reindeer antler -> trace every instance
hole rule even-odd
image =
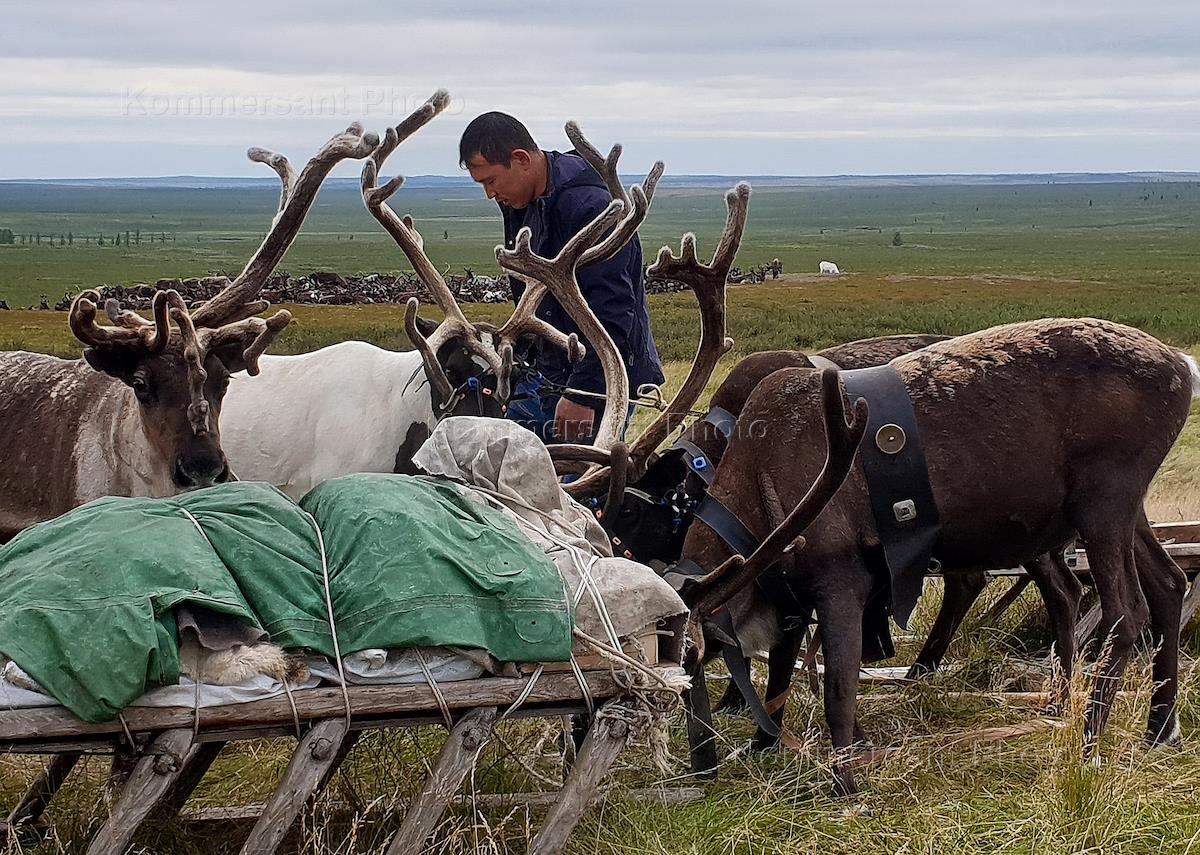
[[[252,148],[247,152],[250,160],[267,164],[279,174],[282,184],[279,211],[265,239],[239,275],[223,290],[192,313],[192,322],[197,327],[217,327],[236,319],[244,319],[247,304],[253,301],[297,235],[325,178],[337,163],[347,158],[360,159],[370,154],[379,143],[378,135],[371,133],[364,134],[361,124],[354,123],[344,132],[332,138],[308,162],[298,177],[293,176],[292,168],[284,156],[259,148]]]
[[[118,326],[114,327],[102,326],[96,323],[97,306],[100,296],[96,290],[84,290],[73,300],[68,317],[69,325],[76,338],[90,347],[124,346],[144,349],[148,355],[161,353],[169,343],[170,331],[167,314],[167,294],[172,292],[157,291],[152,302],[154,322],[149,321],[128,310],[121,310],[116,300],[106,301],[106,313]]]
[[[448,91],[440,88],[420,107],[395,127],[387,129],[382,143],[364,165],[361,177],[361,191],[365,207],[400,247],[436,304],[444,313],[444,319],[427,341],[415,326],[415,315],[409,320],[410,309],[406,309],[406,332],[424,358],[431,384],[438,390],[452,389],[436,356],[438,349],[451,338],[460,337],[467,348],[486,361],[499,376],[503,368],[501,356],[483,344],[477,328],[467,319],[443,276],[432,263],[425,252],[423,239],[410,216],[399,217],[386,202],[404,183],[404,176],[396,176],[380,187],[378,183],[385,159],[406,139],[443,111],[451,100]]]
[[[727,215],[726,224],[711,263],[702,265],[697,258],[695,235],[689,232],[683,237],[679,256],[675,256],[668,247],[662,247],[656,261],[647,271],[648,278],[660,278],[687,283],[696,296],[700,313],[701,334],[694,360],[685,381],[667,406],[634,442],[630,450],[629,477],[634,481],[644,473],[646,462],[661,442],[688,414],[708,383],[720,358],[732,348],[734,341],[726,336],[726,286],[729,270],[736,256],[745,228],[751,189],[749,184],[742,182],[726,193]],[[609,471],[602,467],[564,487],[570,494],[577,497],[596,495],[605,489]]]
[[[528,282],[537,281],[553,294],[587,339],[596,349],[603,371],[607,394],[605,408],[594,445],[608,452],[623,432],[629,395],[628,380],[624,364],[613,340],[584,299],[575,276],[576,269],[585,251],[599,242],[620,216],[625,204],[615,199],[610,205],[567,242],[554,259],[547,259],[533,252],[531,246],[532,231],[526,226],[518,232],[513,250],[496,247],[497,259],[503,268],[520,276]],[[563,446],[550,446],[552,455]]]
[[[819,475],[804,497],[779,526],[771,532],[748,558],[736,554],[715,570],[684,587],[680,594],[696,616],[707,616],[751,583],[786,552],[804,547],[802,534],[823,510],[848,476],[867,425],[868,407],[865,399],[858,397],[848,420],[838,372],[834,369],[823,369],[820,378],[824,421],[827,440],[827,456]]]
[[[609,259],[622,249],[635,234],[647,215],[656,187],[665,167],[661,160],[654,163],[641,186],[634,186],[628,194],[620,181],[617,164],[622,151],[620,144],[614,145],[607,158],[603,157],[586,138],[575,121],[569,121],[564,128],[577,153],[600,174],[614,200],[620,200],[625,206],[626,215],[605,239],[585,250],[578,262],[577,268]],[[529,280],[526,289],[513,313],[498,331],[499,341],[512,343],[522,335],[531,334],[547,340],[567,353],[569,361],[578,362],[584,357],[582,346],[574,335],[568,336],[536,317],[535,313],[547,291],[541,283]]]

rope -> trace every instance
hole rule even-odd
[[[289,682],[285,675],[282,679],[282,684],[292,713],[296,739],[299,741],[302,737],[301,727],[299,714]]]
[[[119,712],[117,715],[118,721],[120,722],[126,738],[131,749],[137,747],[130,729],[124,717],[123,712]]]
[[[539,664],[537,668],[531,676],[525,688],[517,698],[499,717],[498,721],[504,721],[522,705],[527,700],[544,669],[544,665]]]
[[[592,637],[576,626],[573,631],[576,637],[585,642],[604,658],[615,663],[634,670],[674,692],[678,692],[680,685],[679,681],[665,678],[653,669],[634,659],[618,647],[611,646],[598,639]]]
[[[316,533],[320,551],[323,587],[335,658],[335,662],[338,670],[343,698],[346,724],[349,730],[352,715],[350,698],[348,694],[347,683],[332,605],[328,567],[325,546],[322,533],[315,519],[310,513],[301,511],[310,523]]]
[[[453,728],[453,718],[447,703],[429,668],[420,647],[413,647],[413,651],[424,676],[434,695],[436,701],[443,716],[445,724],[448,730]]]
[[[586,680],[575,656],[572,654],[570,661],[572,671],[579,685],[588,710],[589,717],[595,713],[594,701],[590,691],[590,687]]]

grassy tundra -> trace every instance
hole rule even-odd
[[[926,685],[864,688],[860,709],[866,731],[888,749],[862,775],[865,794],[853,802],[830,800],[825,757],[812,733],[821,726],[820,706],[798,683],[788,719],[789,747],[777,755],[732,759],[702,801],[670,806],[619,797],[630,788],[689,785],[653,770],[647,753],[632,752],[624,759],[613,796],[578,828],[569,851],[579,853],[945,852],[1187,852],[1200,842],[1200,692],[1196,638],[1185,646],[1181,718],[1184,747],[1148,754],[1139,744],[1149,672],[1134,674],[1116,711],[1100,771],[1084,770],[1077,760],[1082,718],[1078,707],[1051,724],[1032,709],[1001,701],[995,692],[1037,688],[1049,638],[1036,597],[1028,593],[999,624],[969,626],[950,653],[951,669]],[[790,275],[777,283],[730,288],[730,328],[739,354],[779,347],[813,348],[870,335],[917,331],[958,333],[1009,321],[1048,315],[1096,315],[1130,323],[1200,355],[1200,185],[1162,184],[906,188],[785,188],[756,190],[742,264],[780,257]],[[132,282],[229,270],[245,257],[276,192],[129,191],[132,197],[73,189],[41,197],[22,196],[0,183],[0,229],[74,235],[72,246],[0,246],[0,297],[16,307],[84,285]],[[419,733],[372,734],[359,744],[318,809],[292,837],[292,848],[307,852],[380,852],[423,775],[411,771],[434,757],[442,736],[430,727]],[[283,266],[294,272],[329,268],[345,273],[402,269],[397,251],[362,212],[357,196],[332,184]],[[489,204],[444,190],[405,191],[436,263],[488,272],[499,224]],[[349,337],[406,348],[399,306],[302,308],[273,351],[300,352]],[[485,793],[545,787],[533,774],[554,778],[553,738],[531,723],[502,728],[506,747],[490,749],[466,792]],[[288,758],[282,744],[243,745],[222,758],[194,797],[193,805],[251,804],[267,797]],[[522,852],[530,834],[525,807],[462,808],[440,829],[438,842],[449,852]],[[27,852],[80,852],[102,817],[103,758],[92,758],[51,813],[60,835]],[[1200,433],[1193,418],[1159,476],[1149,503],[1155,519],[1200,518]],[[724,216],[715,190],[663,190],[642,238],[651,249],[693,227],[708,247]],[[236,852],[249,823],[189,824],[179,820],[160,822],[135,841],[141,852]],[[0,311],[0,349],[22,348],[77,355],[62,313]],[[678,383],[695,344],[695,317],[690,297],[672,295],[653,298],[654,325],[673,381]],[[0,812],[7,811],[39,767],[35,759],[0,756]],[[720,724],[730,752],[748,740],[754,726],[747,720],[726,718]],[[97,247],[94,234],[126,229],[142,229],[142,244]],[[853,273],[835,279],[807,274],[824,258]],[[474,306],[468,314],[496,320],[503,307]],[[674,729],[671,750],[685,758],[681,728]],[[928,597],[918,616],[927,624],[936,609]],[[167,232],[167,244],[146,242],[149,230]],[[910,662],[917,645],[908,642],[897,662]],[[996,598],[1005,586],[997,582],[984,596]],[[94,243],[78,245],[88,229]]]

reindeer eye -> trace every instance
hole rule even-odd
[[[148,402],[151,397],[151,392],[150,385],[146,378],[140,375],[135,375],[131,381],[130,384],[138,400],[144,402]]]

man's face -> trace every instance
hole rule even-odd
[[[523,209],[533,201],[537,182],[533,167],[534,161],[529,152],[517,148],[512,154],[512,158],[508,166],[490,163],[479,153],[474,154],[467,162],[467,168],[471,178],[482,186],[487,197],[515,209]]]

